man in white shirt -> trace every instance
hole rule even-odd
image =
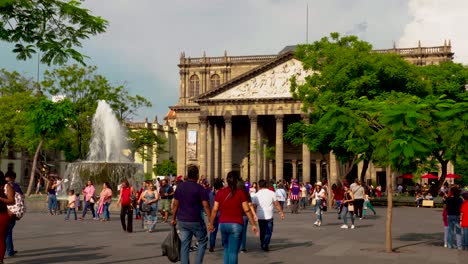
[[[260,236],[261,246],[262,250],[269,251],[269,246],[272,235],[273,229],[273,222],[274,206],[278,210],[282,220],[284,220],[284,213],[278,201],[277,200],[275,192],[268,189],[266,181],[262,179],[258,183],[260,189],[253,198],[252,201],[256,209],[260,232]]]

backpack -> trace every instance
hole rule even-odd
[[[13,218],[17,220],[20,220],[24,215],[26,211],[24,200],[23,196],[15,191],[14,197],[15,199],[15,204],[11,205],[7,205],[9,215]],[[4,187],[4,191],[7,196],[7,188]]]

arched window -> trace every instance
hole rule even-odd
[[[217,74],[215,74],[211,76],[211,89],[216,89],[220,84],[220,76]]]
[[[190,78],[189,95],[189,97],[197,96],[199,93],[199,77],[196,75],[192,75]]]

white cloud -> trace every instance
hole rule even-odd
[[[466,26],[466,20],[468,8],[468,1],[464,0],[453,0],[449,1],[437,0],[410,0],[408,4],[410,14],[412,18],[411,22],[405,27],[404,32],[398,43],[399,47],[416,46],[419,40],[421,41],[421,46],[442,46],[445,40],[451,40],[452,46],[452,51],[455,52],[455,61],[468,64],[468,38]]]

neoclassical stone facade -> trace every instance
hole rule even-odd
[[[293,99],[290,90],[290,78],[295,75],[298,82],[303,82],[306,75],[314,74],[304,70],[300,61],[294,59],[293,51],[287,50],[275,55],[249,56],[230,56],[212,57],[188,58],[182,52],[179,65],[180,71],[180,95],[177,105],[169,107],[176,113],[177,149],[177,175],[186,175],[186,168],[190,165],[199,166],[201,175],[206,175],[208,179],[223,177],[231,170],[239,170],[243,178],[252,181],[263,179],[288,179],[296,177],[305,182],[312,182],[322,179],[326,173],[326,164],[319,153],[311,153],[306,145],[296,146],[285,140],[283,134],[289,124],[302,120],[307,121],[307,117],[301,111],[301,102]],[[444,44],[444,46],[427,48],[419,46],[411,49],[403,49],[375,50],[374,52],[392,52],[401,55],[413,63],[421,65],[436,64],[453,58],[450,45]],[[385,168],[370,167],[367,178],[375,183],[379,181],[378,173],[385,174]],[[331,154],[330,175],[332,182],[340,173],[340,166]],[[353,172],[356,176],[363,166],[357,166]]]

